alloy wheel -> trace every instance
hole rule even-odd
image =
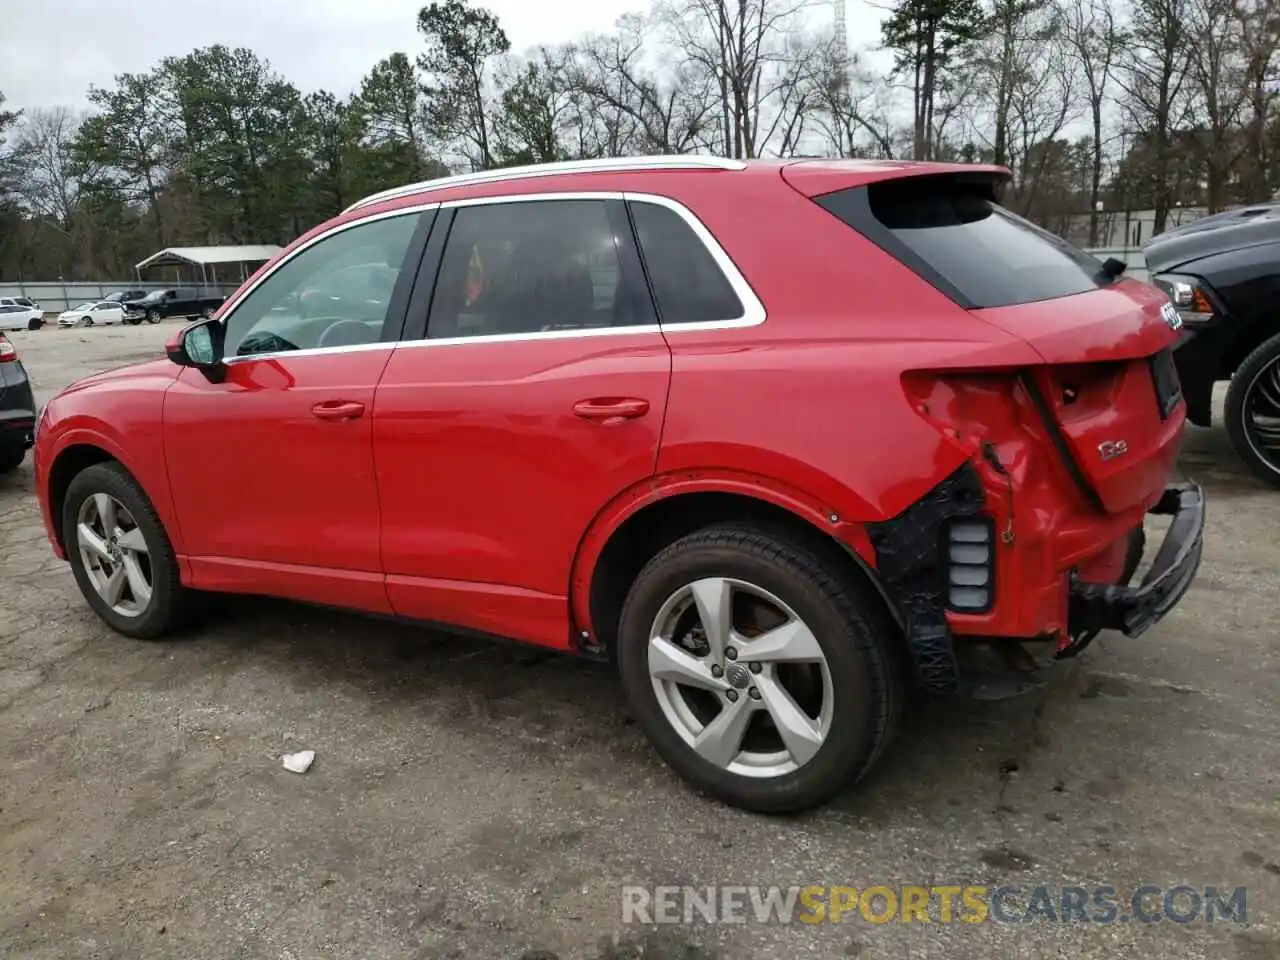
[[[133,517],[121,502],[109,494],[100,492],[86,499],[79,510],[77,521],[76,536],[79,555],[92,586],[107,605],[119,615],[132,618],[141,616],[147,609],[153,593],[153,574],[149,549],[142,531]]]
[[[759,586],[738,579],[706,577],[680,588],[663,603],[651,627],[648,649],[649,677],[663,714],[682,739],[703,759],[730,773],[770,779],[792,773],[813,759],[830,731],[834,715],[834,692],[830,668],[814,633],[782,600]]]
[[[1280,357],[1276,357],[1259,370],[1248,385],[1243,400],[1241,412],[1243,431],[1246,439],[1255,454],[1275,472],[1280,473]]]

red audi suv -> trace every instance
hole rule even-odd
[[[303,236],[255,274],[212,318],[183,328],[160,359],[86,378],[53,398],[40,417],[34,454],[39,500],[54,552],[68,560],[88,604],[118,633],[146,639],[169,634],[201,591],[267,594],[510,638],[613,662],[634,713],[658,752],[689,782],[731,804],[773,813],[815,806],[864,773],[888,743],[906,691],[965,692],[974,650],[997,651],[1013,664],[1075,655],[1102,629],[1138,636],[1180,601],[1200,565],[1204,517],[1201,489],[1171,482],[1186,411],[1170,356],[1180,318],[1166,297],[1001,207],[1002,167],[859,161],[741,161],[685,156],[586,161],[491,171],[416,184],[371,196]],[[1147,573],[1135,583],[1147,513],[1173,516]]]

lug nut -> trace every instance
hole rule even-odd
[[[730,703],[737,701],[739,696],[738,692],[734,689],[729,689],[731,690],[726,691],[726,696]]]
[[[749,665],[750,672],[754,674],[759,674],[762,670],[762,664],[758,662],[751,662]]]
[[[718,678],[722,677],[724,672],[722,667],[718,665],[712,665],[711,669],[711,673],[713,677]]]
[[[736,649],[732,647],[728,647],[725,651],[725,656],[730,660],[736,660],[738,656]]]
[[[761,700],[761,695],[757,687],[751,687],[749,690],[749,694],[752,699],[757,700]]]

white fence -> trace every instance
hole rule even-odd
[[[228,296],[238,287],[239,283],[223,284],[181,284],[145,281],[95,282],[0,282],[0,297],[24,297],[36,302],[47,315],[59,313],[83,303],[100,300],[113,293],[129,290],[155,290],[184,286],[210,290]]]

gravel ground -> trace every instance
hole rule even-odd
[[[285,603],[228,599],[197,634],[169,644],[130,642],[107,631],[80,600],[67,567],[53,559],[37,514],[30,463],[0,483],[0,955],[37,958],[555,958],[1028,957],[1280,958],[1280,683],[1274,631],[1280,497],[1246,478],[1229,453],[1222,430],[1190,430],[1183,469],[1208,487],[1210,526],[1201,576],[1179,609],[1140,640],[1102,639],[1041,692],[1012,702],[930,705],[909,717],[894,748],[867,782],[821,811],[799,818],[765,820],[693,796],[661,765],[624,713],[616,684],[604,669],[516,647],[486,644]],[[1247,887],[1247,923],[869,923],[853,914],[837,924],[624,924],[623,884],[936,884]],[[81,375],[156,354],[176,323],[13,334],[42,399]],[[316,765],[302,777],[281,769],[282,752],[317,749]]]

